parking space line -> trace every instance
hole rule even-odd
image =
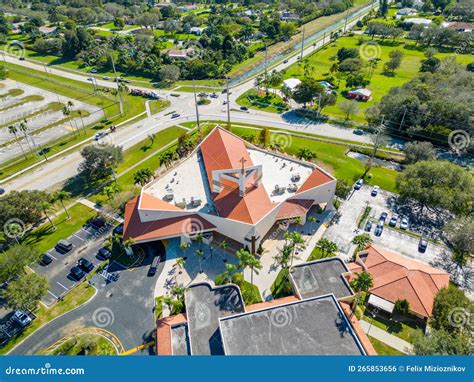
[[[73,236],[74,236],[82,241],[84,241],[86,240],[82,238],[76,234],[73,234]]]
[[[68,290],[70,289],[64,286],[64,285],[57,281],[56,283],[60,285],[60,286],[66,290]]]
[[[58,297],[53,293],[49,290],[47,290],[48,293],[52,295],[55,299],[58,299]]]
[[[46,253],[55,260],[56,260],[58,259],[49,252]]]

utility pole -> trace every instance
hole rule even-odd
[[[344,34],[346,31],[347,23],[349,14],[349,10],[347,10],[346,13],[344,28]]]
[[[383,126],[384,120],[384,115],[382,115],[382,117],[380,125],[376,129],[376,134],[377,138],[374,143],[373,148],[372,157],[371,155],[371,160],[373,160],[375,156],[378,146],[378,137],[382,132],[384,125]]]
[[[197,98],[196,94],[196,90],[195,83],[194,79],[192,80],[193,86],[194,97],[195,103],[196,117],[197,121],[198,135],[200,134],[200,123],[199,114]]]
[[[120,107],[120,113],[122,116],[123,112],[123,101],[121,91],[120,91],[118,79],[114,62],[113,54],[110,55],[110,56],[113,69],[114,73],[114,81],[115,81],[117,85],[117,89],[119,94],[120,102],[119,109]],[[104,116],[105,114],[105,109],[104,111]]]
[[[401,122],[399,128],[399,130],[401,130],[404,123],[405,118],[407,110],[406,106],[405,105],[404,110]]]
[[[268,75],[267,69],[268,57],[268,52],[267,45],[265,42],[265,55],[264,72],[265,83],[268,87],[267,83]]]
[[[227,110],[227,120],[228,128],[230,131],[231,124],[230,115],[230,111],[229,94],[229,79],[227,76],[226,81],[226,94],[227,104],[226,102]]]

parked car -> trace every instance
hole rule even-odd
[[[248,107],[244,106],[242,106],[241,105],[240,110],[244,111],[248,111],[249,110]]]
[[[99,249],[98,253],[99,257],[100,257],[105,260],[111,257],[112,254],[107,248],[103,247],[104,248]]]
[[[422,237],[419,242],[418,249],[418,250],[420,253],[424,253],[426,250],[428,245],[428,241]]]
[[[374,186],[371,192],[371,196],[375,196],[374,197],[378,194],[380,187],[378,186]]]
[[[287,64],[288,62],[288,61],[286,58],[283,62],[283,64]]]
[[[210,98],[218,98],[218,95],[214,92],[210,94]]]
[[[62,253],[66,253],[72,250],[73,246],[74,245],[66,240],[60,240],[57,244],[55,248],[58,252]]]
[[[27,326],[28,325],[32,322],[32,318],[25,312],[21,310],[16,310],[13,316],[13,319],[17,322],[23,327]]]
[[[383,221],[379,221],[377,224],[376,228],[375,229],[374,234],[377,236],[381,236],[383,231],[384,225]]]
[[[153,276],[156,274],[157,268],[160,262],[161,257],[159,256],[155,256],[157,257],[154,257],[150,266],[148,273],[149,276]]]
[[[397,221],[398,223],[399,216],[396,214],[394,214],[391,218],[389,222],[389,226],[394,227],[396,227]]]
[[[84,271],[79,267],[77,266],[73,266],[75,267],[71,268],[70,273],[73,278],[78,281],[82,279],[85,275]]]
[[[25,57],[24,56],[20,56],[19,59],[20,61],[24,61],[25,59]]]
[[[363,179],[360,179],[355,183],[354,188],[356,190],[358,190],[362,187],[363,183]]]
[[[93,78],[92,77],[88,77],[90,78],[87,78],[87,81],[93,82]]]
[[[358,135],[362,135],[364,134],[364,130],[360,129],[355,129],[353,132],[353,134]]]
[[[105,80],[110,80],[110,77],[108,76],[103,76],[102,79]]]
[[[47,254],[43,254],[40,261],[40,265],[45,266],[49,265],[53,260],[53,258]]]
[[[5,189],[4,188],[0,188],[0,195],[3,195],[5,193]]]
[[[176,113],[174,113],[171,115],[171,119],[177,118],[180,117],[180,114]]]
[[[369,219],[366,223],[365,227],[365,231],[370,232],[372,228],[373,224]]]
[[[380,216],[379,221],[382,221],[384,224],[388,216],[388,213],[386,212],[382,212]]]
[[[123,224],[121,224],[117,226],[113,229],[113,234],[121,234],[119,235],[123,234]]]
[[[404,230],[408,229],[408,219],[404,217],[404,218],[401,219],[400,228]]]
[[[97,69],[93,68],[90,70],[90,73],[97,73]]]
[[[84,258],[80,258],[77,263],[80,268],[86,272],[91,272],[94,267],[93,263],[88,260]]]
[[[89,224],[95,229],[100,229],[106,226],[106,221],[98,217],[92,219]]]
[[[94,135],[94,139],[97,141],[100,140],[100,139],[108,134],[107,132],[99,132]]]

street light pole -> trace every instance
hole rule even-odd
[[[227,120],[228,128],[230,131],[231,124],[230,115],[230,111],[229,94],[229,79],[227,76],[226,81],[226,91],[227,105],[226,103],[227,109]]]
[[[121,92],[119,86],[119,84],[116,72],[113,55],[111,54],[110,56],[113,69],[114,73],[114,80],[117,85],[117,89],[119,94],[120,102],[119,107],[121,116],[123,113],[123,101]],[[104,113],[105,115],[105,111],[104,109]]]
[[[199,112],[197,99],[196,92],[195,82],[193,78],[192,82],[193,84],[193,89],[195,105],[196,115],[197,122],[198,134],[200,133],[200,123]]]

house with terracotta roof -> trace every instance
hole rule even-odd
[[[432,315],[433,304],[435,296],[439,290],[449,286],[449,274],[444,271],[407,257],[384,249],[371,243],[367,249],[356,255],[356,260],[348,265],[353,274],[363,271],[369,272],[373,278],[373,286],[369,291],[368,304],[392,314],[396,300],[408,300],[410,312],[414,315],[426,319]]]
[[[180,238],[182,242],[189,242],[199,234],[204,235],[211,242],[214,232],[223,235],[247,248],[254,254],[264,237],[274,225],[298,218],[304,223],[308,212],[312,206],[318,205],[323,208],[331,209],[335,193],[336,179],[314,164],[262,149],[247,142],[230,132],[217,126],[197,147],[188,157],[143,188],[139,196],[128,203],[125,210],[124,239],[133,238],[136,243],[141,243],[173,238]]]

